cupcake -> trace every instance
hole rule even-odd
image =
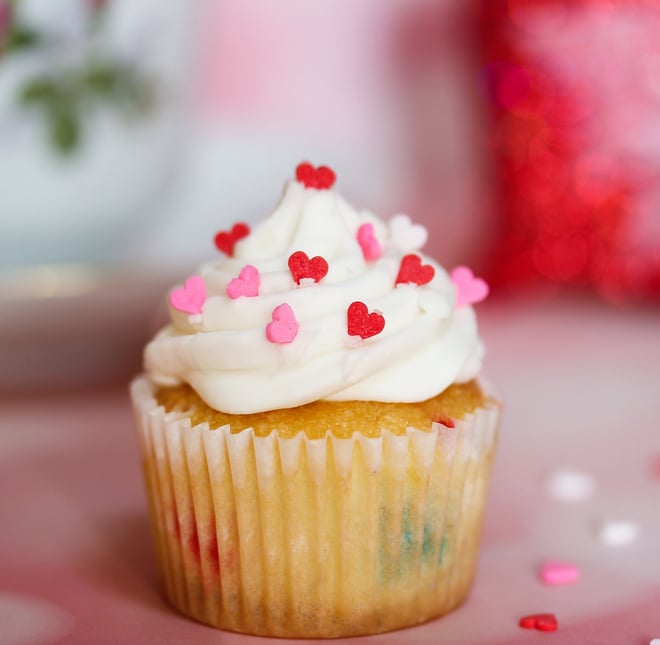
[[[157,560],[168,600],[185,615],[215,627],[252,634],[288,637],[334,637],[378,633],[421,623],[449,612],[465,599],[473,578],[500,406],[480,376],[483,351],[472,305],[487,296],[487,285],[462,266],[449,273],[420,251],[426,240],[426,229],[400,214],[386,222],[370,212],[353,209],[334,189],[335,175],[331,168],[300,164],[274,211],[252,230],[241,222],[214,238],[220,254],[169,294],[171,321],[145,348],[145,372],[130,388],[137,422]]]

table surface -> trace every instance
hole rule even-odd
[[[505,399],[506,407],[485,524],[477,579],[468,601],[451,615],[416,628],[362,639],[370,643],[447,643],[453,645],[512,645],[537,642],[588,645],[645,645],[660,634],[660,313],[658,309],[616,309],[592,301],[546,300],[484,304],[480,310],[481,329],[488,348],[487,371]],[[160,645],[221,643],[231,645],[265,642],[258,638],[217,631],[179,616],[167,606],[158,590],[138,457],[138,449],[125,387],[97,390],[0,398],[0,645],[140,643]],[[592,497],[582,501],[562,502],[549,496],[545,486],[550,473],[571,468],[590,474],[598,484]],[[538,564],[549,557],[576,563],[583,573],[576,585],[547,587],[538,580]],[[639,537],[628,545],[606,546],[598,540],[598,527],[607,520],[630,520],[640,525]],[[524,630],[516,624],[522,615],[554,611],[560,628],[553,634]]]

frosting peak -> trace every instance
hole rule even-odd
[[[389,225],[371,213],[354,209],[327,185],[312,187],[301,179],[287,183],[281,201],[272,213],[252,231],[231,242],[231,256],[201,266],[197,282],[188,280],[183,290],[194,289],[201,314],[176,304],[188,294],[177,288],[171,295],[171,323],[157,334],[145,350],[145,365],[153,381],[164,386],[187,381],[210,406],[228,413],[243,414],[296,406],[317,400],[368,400],[410,402],[429,399],[455,382],[467,381],[479,373],[483,351],[472,307],[457,300],[455,283],[437,263],[417,251],[426,238],[424,229],[400,214]],[[329,169],[309,167],[327,183]]]

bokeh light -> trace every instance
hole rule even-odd
[[[481,3],[483,63],[489,85],[493,120],[492,152],[498,182],[499,238],[494,245],[490,276],[496,287],[509,290],[524,285],[547,283],[593,288],[609,300],[660,299],[660,238],[647,215],[654,188],[660,186],[660,159],[652,147],[660,145],[660,118],[656,109],[660,90],[660,62],[656,51],[660,36],[660,3],[626,0],[620,3],[598,0],[489,0]],[[654,206],[660,213],[660,189]]]

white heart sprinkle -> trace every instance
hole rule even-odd
[[[632,542],[639,536],[639,527],[635,522],[624,520],[622,521],[610,521],[603,524],[598,531],[599,540],[604,544],[608,546],[622,546]]]
[[[404,214],[396,214],[389,220],[390,238],[393,244],[405,252],[409,252],[417,250],[423,247],[427,240],[428,236],[427,230],[423,225],[417,224],[413,224],[410,217]]]
[[[660,638],[653,638],[655,639],[651,640],[649,645],[660,645]]]
[[[554,473],[549,477],[546,483],[546,489],[548,494],[555,499],[563,501],[583,501],[593,496],[596,488],[595,480],[589,475],[580,471],[562,470]]]

